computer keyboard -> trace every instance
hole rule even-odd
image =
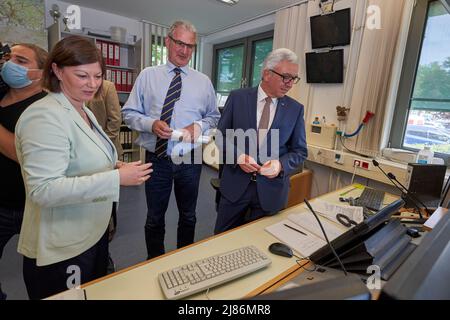
[[[174,268],[158,275],[160,285],[165,296],[169,299],[180,299],[185,297],[213,287],[243,276],[270,265],[271,261],[268,257],[254,246],[247,246],[238,249],[216,255]]]
[[[356,200],[355,205],[360,206],[366,207],[366,208],[377,211],[381,209],[383,205],[383,203],[385,192],[378,190],[369,188],[365,188],[359,198]]]

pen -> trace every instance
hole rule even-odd
[[[285,226],[288,228],[289,228],[302,234],[306,236],[308,235],[302,231],[295,228],[287,224],[282,224]]]

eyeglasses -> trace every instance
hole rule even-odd
[[[168,35],[169,38],[178,46],[183,48],[185,47],[190,50],[191,50],[195,49],[196,45],[197,44],[188,44],[182,41],[174,39],[172,36]]]
[[[276,74],[281,77],[284,83],[287,84],[293,81],[294,84],[297,84],[299,82],[300,78],[298,76],[284,75],[279,73],[272,69],[268,69],[272,72]]]

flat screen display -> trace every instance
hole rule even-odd
[[[350,44],[351,32],[350,23],[350,8],[340,10],[329,14],[310,17],[311,33],[311,39],[312,49],[315,49],[329,47],[342,46]]]
[[[313,52],[306,53],[306,69],[307,83],[343,83],[343,60],[344,52],[343,48],[338,50],[332,50],[328,52],[321,52],[317,53]]]

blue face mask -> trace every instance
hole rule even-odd
[[[27,73],[29,69],[25,67],[10,61],[8,61],[3,64],[1,71],[1,76],[3,80],[9,87],[14,88],[23,88],[30,85],[32,82],[28,77]]]

